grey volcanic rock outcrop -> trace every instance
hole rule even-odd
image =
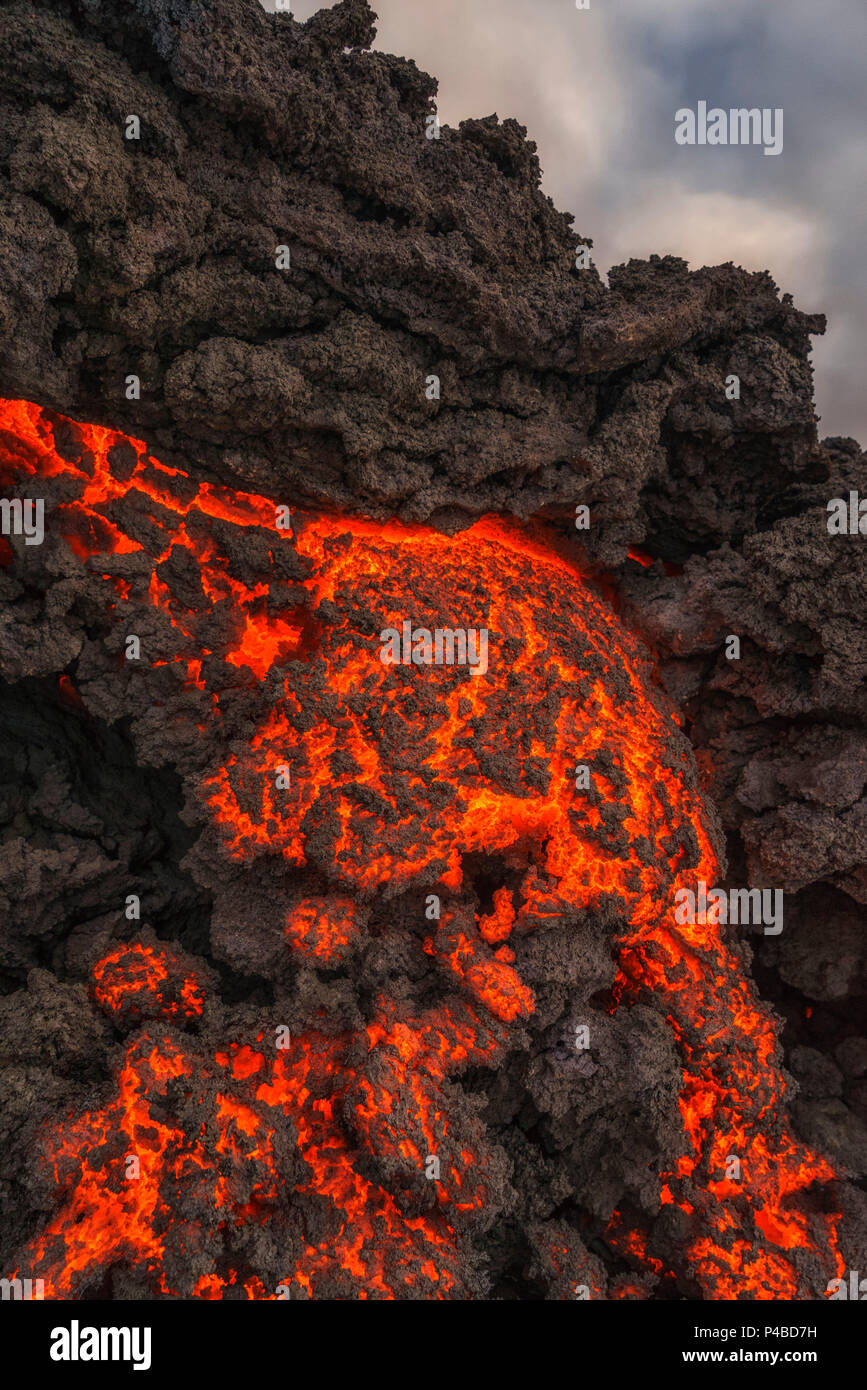
[[[604,564],[617,564],[646,533],[684,558],[787,513],[792,487],[825,469],[815,438],[807,342],[824,324],[781,301],[770,278],[726,266],[692,273],[672,256],[618,267],[605,287],[596,269],[575,269],[577,245],[593,246],[542,192],[536,148],[516,120],[470,119],[426,139],[426,116],[435,110],[436,83],[410,61],[370,52],[374,16],[363,0],[346,0],[302,25],[247,0],[139,0],[133,5],[57,2],[4,6],[0,56],[7,78],[0,101],[0,178],[3,182],[0,390],[145,437],[162,459],[182,458],[218,478],[369,512],[453,525],[489,510],[566,515],[583,501],[595,509],[588,547]],[[726,402],[723,383],[730,372],[745,383],[741,402]],[[140,378],[141,399],[126,400],[125,381]],[[430,374],[440,378],[440,400],[425,397]],[[125,139],[130,114],[140,121],[140,139]],[[289,249],[290,268],[277,269],[277,247]]]

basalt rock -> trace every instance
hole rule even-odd
[[[591,244],[542,192],[536,148],[515,120],[470,119],[425,138],[437,84],[411,62],[369,51],[375,18],[363,0],[346,0],[303,25],[245,0],[142,1],[123,7],[62,1],[4,6],[0,58],[8,75],[2,98],[3,260],[1,390],[147,439],[165,461],[192,460],[200,471],[244,486],[452,527],[486,511],[572,516],[577,503],[592,505],[589,550],[610,565],[645,536],[678,560],[769,524],[790,509],[792,487],[823,473],[815,433],[807,344],[824,320],[799,313],[766,275],[749,275],[731,265],[693,272],[673,256],[617,267],[606,288],[595,268],[575,269],[576,247]],[[729,373],[744,382],[741,401],[724,398]],[[127,376],[139,376],[141,399],[126,400]],[[440,399],[427,400],[425,382],[436,375]],[[140,122],[139,139],[125,139],[130,115]],[[278,247],[289,250],[290,268],[276,269]]]
[[[263,1013],[324,1032],[302,1062],[311,1090],[339,1071],[346,1113],[367,1115],[365,1184],[396,1183],[392,1131],[368,1100],[396,1080],[403,1025],[447,1005],[452,1050],[479,1048],[458,1081],[425,1052],[426,1079],[394,1118],[421,1144],[430,1086],[439,1086],[487,1181],[486,1230],[458,1213],[448,1296],[570,1297],[577,1281],[599,1296],[732,1296],[721,1280],[696,1283],[678,1262],[697,1234],[685,1205],[661,1204],[656,1175],[677,1162],[679,1061],[658,1000],[608,1015],[623,904],[596,905],[565,938],[523,937],[515,970],[534,985],[534,1025],[465,1038],[479,1023],[430,975],[415,916],[401,894],[347,908],[334,881],[359,852],[326,790],[305,825],[311,877],[293,886],[294,970],[268,911],[286,885],[264,849],[273,816],[253,848],[260,878],[226,863],[202,814],[201,779],[238,763],[279,695],[267,662],[253,683],[238,587],[260,586],[264,629],[282,621],[300,664],[348,628],[372,632],[372,595],[310,595],[311,563],[256,521],[192,504],[203,486],[232,488],[315,514],[422,522],[453,537],[485,513],[543,520],[614,595],[623,623],[645,639],[696,756],[687,776],[701,790],[725,882],[786,889],[786,926],[780,938],[728,936],[733,960],[783,1018],[795,1133],[863,1186],[867,874],[866,537],[828,534],[826,502],[867,488],[865,457],[852,439],[817,440],[808,342],[825,320],[799,312],[769,276],[726,265],[694,271],[670,255],[599,271],[575,268],[577,247],[593,245],[543,193],[537,151],[515,119],[471,118],[429,140],[437,83],[410,61],[373,52],[374,16],[364,0],[345,0],[302,24],[245,0],[13,0],[0,10],[0,396],[42,405],[49,451],[62,462],[41,484],[48,506],[72,516],[73,547],[54,530],[2,570],[2,905],[5,910],[0,1038],[6,1095],[3,1188],[9,1256],[42,1231],[57,1203],[37,1163],[17,1176],[57,1115],[87,1111],[90,1143],[108,1146],[122,1070],[175,1078],[148,1116],[157,1135],[218,1133],[214,1054],[233,1075],[245,1125],[266,1124],[277,1101],[293,1112],[272,1155],[240,1182],[223,1150],[216,1167],[224,1200],[250,1212],[276,1175],[289,1191],[340,1128],[315,1130],[278,1067],[266,1102],[249,1095]],[[408,756],[384,721],[394,809],[357,751],[329,764],[385,841],[409,815]],[[272,1290],[303,1243],[290,1209],[271,1227],[249,1221],[226,1260]],[[188,1193],[165,1258],[165,1289],[201,1292],[216,1275],[190,1233],[214,1217],[202,1194]],[[547,774],[532,749],[507,757],[521,735],[517,686],[501,713],[512,744],[486,730],[482,758],[509,794],[538,794]],[[460,961],[476,919],[494,922],[492,873],[513,891],[526,863],[468,864],[465,900],[442,957]],[[123,431],[106,455],[116,487],[94,518],[75,514],[84,477],[95,477],[96,447],[74,421]],[[623,789],[610,759],[611,803],[598,809],[606,843],[625,843]],[[122,657],[127,629],[162,657],[144,687]],[[322,720],[352,725],[320,671],[306,696]],[[837,1184],[850,1252],[862,1237],[863,1193]],[[577,1058],[565,1044],[580,1009],[602,1040],[595,1054]],[[637,1254],[637,1229],[674,1259],[661,1283]],[[125,1298],[154,1289],[118,1265],[102,1290]],[[405,1213],[429,1210],[431,1183],[414,1177],[401,1195]],[[106,623],[105,584],[136,613],[134,627]],[[238,768],[220,791],[257,824]],[[373,1059],[340,1048],[339,1031],[368,1029]],[[144,923],[117,917],[129,893],[148,902]],[[650,833],[633,841],[637,865],[658,862]],[[450,789],[430,787],[433,839]],[[821,1271],[804,1256],[797,1277],[815,1291]],[[206,569],[215,552],[228,581],[218,593]],[[397,1003],[387,1017],[372,1006],[377,989]],[[415,1297],[392,1268],[376,1276]],[[628,1239],[606,1222],[618,1202]],[[573,526],[579,504],[590,507],[589,530]],[[324,1296],[353,1296],[341,1275]],[[168,547],[182,510],[186,541]],[[210,700],[220,694],[220,749]],[[304,904],[327,901],[326,922]]]

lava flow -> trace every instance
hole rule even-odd
[[[543,531],[488,517],[450,538],[426,527],[295,512],[291,531],[276,527],[274,501],[194,479],[151,458],[142,443],[102,428],[70,423],[23,402],[0,402],[0,459],[5,487],[47,498],[45,555],[18,545],[7,572],[36,591],[49,575],[79,589],[89,628],[72,678],[84,711],[131,720],[151,751],[163,727],[166,760],[183,775],[186,817],[202,826],[191,869],[215,899],[211,948],[224,965],[272,976],[293,1017],[257,1003],[212,1046],[220,1011],[194,961],[162,943],[120,940],[92,966],[92,1002],[127,1038],[111,1097],[88,1113],[67,1117],[46,1142],[58,1190],[56,1213],[18,1261],[54,1298],[81,1297],[115,1269],[153,1297],[484,1298],[495,1222],[531,1207],[520,1188],[532,1172],[520,1099],[491,1119],[478,1088],[513,1066],[515,1083],[581,1009],[592,1021],[594,1004],[562,949],[570,934],[609,957],[618,1015],[640,1004],[666,1018],[681,1056],[679,1150],[658,1176],[655,1207],[633,1220],[614,1210],[597,1229],[620,1260],[607,1297],[644,1297],[657,1284],[699,1298],[811,1298],[843,1267],[824,1185],[836,1174],[791,1134],[774,1022],[719,925],[675,925],[674,892],[717,875],[718,830],[702,804],[691,750],[653,679],[646,652],[595,590],[579,562]],[[489,667],[383,662],[381,632],[412,628],[487,631]],[[564,1243],[533,1227],[548,1295],[583,1278]],[[551,1139],[540,1163],[561,1164],[565,1194],[572,1160]],[[675,1246],[652,1223],[668,1207],[679,1211]],[[140,634],[141,659],[123,659],[127,634]]]

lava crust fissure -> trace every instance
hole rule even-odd
[[[50,524],[43,547],[18,544],[6,577],[9,651],[24,665],[76,664],[76,719],[127,720],[139,762],[175,768],[183,783],[183,819],[197,833],[179,867],[213,897],[208,956],[234,973],[267,981],[274,993],[228,1004],[206,959],[156,937],[141,893],[142,930],[122,927],[124,895],[67,961],[76,1007],[124,1032],[111,1093],[83,1111],[80,1096],[59,1128],[32,1126],[57,1187],[47,1228],[19,1254],[54,1297],[82,1296],[114,1270],[117,1291],[148,1288],[152,1296],[263,1297],[479,1297],[489,1295],[514,1258],[491,1232],[512,1221],[534,1253],[521,1276],[550,1296],[637,1297],[676,1288],[692,1296],[814,1297],[839,1267],[839,1199],[821,1197],[835,1170],[798,1144],[789,1126],[773,1020],[719,926],[675,926],[676,887],[716,877],[722,841],[713,809],[703,806],[690,750],[638,644],[573,561],[541,534],[490,517],[450,539],[429,529],[299,512],[282,531],[268,499],[199,483],[107,430],[65,422],[57,451],[54,418],[20,402],[4,406],[9,480],[47,492]],[[487,668],[385,663],[384,630],[444,625],[488,632]],[[584,1241],[600,1241],[641,1276],[629,1283]],[[40,648],[46,603],[55,613],[49,648]],[[466,1068],[494,1079],[484,1088],[461,1085]],[[725,1176],[731,1149],[743,1155],[743,1176]],[[592,999],[613,988],[614,1008],[601,1011]],[[27,999],[46,984],[38,970],[28,976]],[[13,835],[9,853],[39,853]]]

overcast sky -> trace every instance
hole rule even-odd
[[[791,292],[799,308],[828,314],[828,332],[814,347],[820,435],[852,434],[867,447],[867,395],[863,383],[867,342],[867,115],[863,71],[867,43],[866,0],[590,0],[590,10],[578,10],[571,0],[371,0],[380,20],[376,48],[410,57],[439,80],[438,114],[450,126],[469,116],[515,116],[539,146],[544,188],[559,208],[575,213],[577,231],[594,241],[594,261],[601,272],[631,256],[674,253],[695,267],[731,260],[751,270],[769,269],[781,290]],[[760,146],[679,147],[674,138],[676,109],[703,102],[719,107],[784,108],[784,149],[778,157],[765,156]],[[316,0],[293,0],[292,13],[302,20],[324,6]]]

